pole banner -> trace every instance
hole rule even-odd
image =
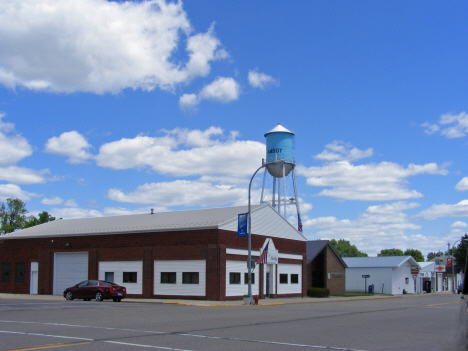
[[[242,214],[238,214],[238,226],[237,237],[244,237],[248,235],[247,232],[247,225],[248,213],[244,213]]]

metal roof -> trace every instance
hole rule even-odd
[[[279,123],[278,124],[275,128],[274,128],[268,132],[264,134],[265,138],[267,134],[279,132],[283,132],[293,134],[295,134],[284,127]]]
[[[382,256],[380,257],[344,257],[343,261],[347,264],[348,268],[398,268],[406,262],[408,262],[412,265],[419,266],[412,256]]]
[[[336,256],[341,262],[345,268],[348,268],[346,264],[338,253],[334,248],[333,245],[331,245],[329,240],[316,240],[312,241],[307,241],[306,247],[307,255],[307,264],[308,264],[328,245],[335,254]]]
[[[187,230],[206,229],[223,229],[237,231],[237,215],[248,212],[248,206],[239,206],[231,207],[165,212],[118,216],[61,220],[57,220],[0,236],[0,240],[41,237],[76,236],[91,235],[137,233],[145,232]],[[251,205],[252,219],[252,233],[262,235],[276,236],[274,232],[266,234],[255,232],[254,219],[257,211],[269,213],[274,222],[281,223],[285,220],[269,204]],[[295,235],[289,230],[288,237],[302,240],[302,236],[297,230]],[[235,222],[235,229],[228,229],[230,222]]]

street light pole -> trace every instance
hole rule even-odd
[[[252,303],[252,296],[251,275],[251,221],[251,188],[252,182],[255,176],[258,172],[258,171],[264,167],[265,167],[264,159],[262,159],[262,166],[257,169],[253,175],[251,179],[249,184],[248,199],[248,263],[247,261],[248,269],[248,296],[250,296],[250,303]]]
[[[262,161],[262,166],[257,169],[250,180],[248,194],[248,260],[247,264],[248,268],[248,297],[249,295],[252,304],[252,297],[251,276],[251,221],[251,188],[252,182],[255,176],[259,170],[265,167],[270,164],[282,165],[286,162],[284,160],[280,160],[266,164],[263,158]]]

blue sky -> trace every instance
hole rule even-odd
[[[312,1],[306,2],[252,1],[202,1],[171,2],[157,1],[140,2],[9,0],[0,2],[0,203],[13,196],[23,199],[32,215],[44,210],[59,218],[77,218],[163,211],[247,204],[248,181],[265,156],[264,134],[279,123],[296,133],[297,180],[304,230],[307,239],[346,239],[371,256],[386,248],[416,248],[425,253],[446,249],[468,231],[468,168],[465,155],[468,148],[468,61],[466,16],[467,2],[406,1]],[[261,175],[253,183],[253,202],[260,201]]]

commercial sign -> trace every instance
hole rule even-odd
[[[267,259],[267,264],[278,264],[278,251],[276,250],[268,250]]]
[[[438,272],[443,273],[441,272],[446,272],[446,266],[444,265],[435,265],[435,271]]]
[[[452,268],[452,258],[447,258],[447,268]]]
[[[411,274],[414,275],[418,275],[419,271],[419,269],[415,268],[411,268]]]

